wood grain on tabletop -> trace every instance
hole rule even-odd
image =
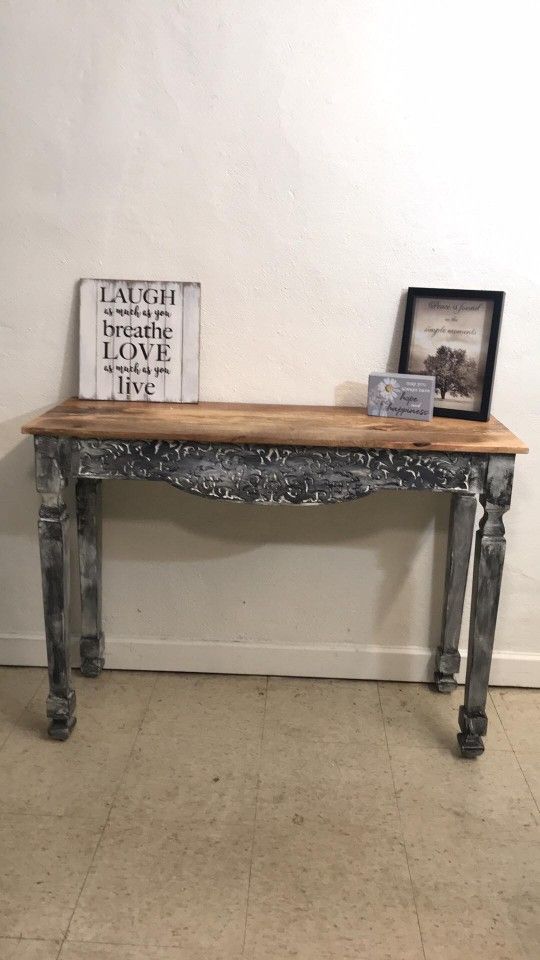
[[[22,433],[83,438],[179,440],[195,440],[200,442],[229,443],[291,444],[309,446],[408,449],[431,451],[526,454],[527,446],[493,416],[486,422],[453,419],[440,417],[428,422],[371,417],[361,407],[313,406],[213,403],[186,404],[83,400],[72,397],[22,426]]]

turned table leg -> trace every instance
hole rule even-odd
[[[505,530],[502,518],[510,505],[515,456],[505,455],[494,455],[489,457],[484,491],[480,497],[484,512],[476,536],[472,603],[464,704],[459,711],[460,732],[457,736],[462,755],[467,758],[474,758],[484,751],[483,738],[487,731],[486,703],[505,551]]]
[[[50,720],[48,731],[54,739],[67,740],[76,721],[75,712],[76,700],[71,681],[69,618],[69,517],[63,495],[63,491],[69,479],[70,442],[50,437],[36,437],[36,471],[37,487],[42,497],[38,526],[39,535],[44,611],[49,681],[49,694],[47,700],[47,715]]]
[[[459,672],[460,666],[459,642],[467,578],[476,511],[477,501],[474,495],[455,493],[452,497],[448,541],[444,609],[441,644],[437,655],[437,666],[434,677],[435,685],[440,692],[449,693],[456,688],[457,684],[454,675]]]
[[[104,639],[102,630],[101,611],[101,481],[83,478],[78,478],[76,486],[77,520],[81,605],[81,635],[80,646],[81,672],[88,677],[98,677],[104,667]]]

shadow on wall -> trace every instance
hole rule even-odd
[[[367,371],[368,373],[397,372],[398,367],[407,297],[407,291],[403,291],[400,296],[399,304],[387,361],[383,369]],[[346,381],[335,386],[334,397],[335,406],[350,406],[367,407],[368,382]]]
[[[403,290],[400,296],[396,321],[393,332],[387,362],[386,369],[391,372],[397,372],[398,370],[405,314],[408,290]]]
[[[20,435],[21,426],[67,396],[77,393],[79,284],[75,283],[73,288],[62,368],[54,395],[46,404],[36,408],[28,408],[19,417],[2,421],[0,428],[0,450],[4,451],[0,458],[0,488],[2,495],[0,502],[0,524],[3,531],[15,535],[34,534],[39,500],[35,487],[33,437]]]
[[[316,591],[312,602],[332,605],[336,602],[327,588],[325,563],[333,563],[335,579],[336,554],[332,547],[342,551],[338,562],[353,566],[359,592],[351,597],[351,607],[361,604],[362,584],[367,566],[378,573],[379,589],[369,597],[370,619],[382,628],[398,595],[401,621],[406,623],[417,592],[403,589],[418,550],[425,549],[426,536],[432,545],[431,573],[428,581],[418,586],[428,610],[429,637],[418,638],[418,643],[437,642],[440,631],[445,569],[445,533],[447,528],[450,497],[422,492],[380,492],[350,503],[314,507],[296,506],[267,506],[213,502],[180,492],[164,484],[147,481],[115,481],[106,485],[104,501],[104,562],[143,563],[154,572],[163,563],[178,564],[177,588],[182,591],[182,565],[203,564],[210,595],[220,590],[218,582],[212,590],[212,561],[230,563],[233,571],[235,562],[253,552],[253,567],[260,579],[258,551],[266,545],[291,547],[296,558],[305,546],[310,552],[305,564],[313,573],[312,585],[297,588]],[[279,576],[273,568],[268,574],[275,588]],[[283,555],[284,571],[289,571],[290,558]],[[276,565],[275,553],[266,559]],[[258,588],[263,591],[267,586],[259,580]],[[394,637],[394,645],[401,645],[400,637]],[[228,585],[234,589],[234,572]],[[245,561],[239,565],[245,572]]]
[[[74,284],[71,302],[62,370],[59,380],[57,397],[59,401],[78,393],[79,363],[78,353],[79,349],[79,325],[80,291],[79,281]]]
[[[18,417],[3,421],[0,425],[0,528],[10,539],[9,554],[2,566],[2,594],[0,632],[25,634],[36,632],[36,624],[42,625],[40,572],[37,536],[37,521],[40,499],[35,488],[33,438],[19,433],[23,424],[67,396],[77,392],[77,374],[79,286],[76,282],[72,290],[69,318],[66,325],[66,336],[61,369],[56,369],[51,377],[47,402],[37,407],[26,407]],[[74,625],[78,618],[76,581],[74,587]],[[32,372],[23,370],[22,377],[25,383],[33,383]],[[66,500],[71,509],[73,501],[73,491],[68,491]],[[76,558],[72,550],[72,573],[76,574]],[[30,358],[33,354],[27,350],[25,355]],[[28,337],[34,336],[30,328]]]
[[[20,440],[0,460],[0,527],[5,535],[11,537],[11,547],[9,561],[4,563],[3,573],[0,633],[34,634],[36,621],[41,627],[42,621],[40,568],[38,534],[38,518],[40,499],[35,486],[34,450],[33,436],[21,436]],[[76,633],[80,620],[80,608],[77,583],[78,571],[74,522],[71,531],[71,538],[72,628]],[[40,411],[30,411],[27,415],[2,424],[2,431],[9,429],[19,434],[22,424]],[[74,518],[75,502],[73,484],[64,494],[70,516]]]
[[[30,530],[34,531],[39,503],[39,498],[35,489],[35,480],[33,446],[33,437],[21,435],[21,426],[55,404],[77,392],[77,374],[79,287],[78,282],[73,289],[62,368],[54,398],[39,407],[26,409],[22,415],[2,422],[0,426],[0,450],[5,451],[0,457],[0,488],[2,492],[0,503],[0,519],[1,529],[10,534],[27,534]]]

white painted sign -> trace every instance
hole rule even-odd
[[[80,345],[79,398],[145,401],[197,402],[199,391],[200,284],[180,282],[82,279],[80,294]]]

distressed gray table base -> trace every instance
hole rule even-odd
[[[204,444],[184,441],[97,440],[35,436],[37,486],[42,496],[39,525],[50,692],[47,705],[51,736],[66,740],[75,722],[75,694],[71,686],[68,625],[69,597],[69,558],[68,517],[62,491],[75,478],[82,618],[81,669],[86,676],[97,678],[104,666],[104,642],[101,618],[101,480],[123,478],[163,481],[194,495],[216,500],[262,504],[331,504],[355,500],[380,490],[427,490],[452,494],[442,636],[437,658],[436,686],[442,693],[454,690],[461,661],[458,648],[477,498],[485,508],[476,539],[470,632],[464,704],[459,713],[461,755],[472,758],[482,752],[487,725],[485,710],[505,547],[502,516],[510,504],[515,455],[498,455],[317,447]]]
[[[441,645],[438,652],[435,684],[440,692],[450,693],[458,686],[454,676],[459,672],[460,662],[459,643],[467,579],[477,504],[476,496],[453,493],[450,513],[443,622]]]
[[[88,677],[98,677],[104,666],[104,638],[101,621],[101,559],[102,555],[101,538],[101,481],[78,477],[76,485],[77,522],[81,601],[81,637],[80,646],[81,672]]]
[[[76,696],[71,684],[71,671],[69,637],[69,596],[70,592],[69,519],[66,505],[62,495],[69,478],[69,444],[44,439],[36,465],[37,488],[43,494],[38,523],[49,680],[49,695],[47,701],[47,716],[50,720],[49,733],[54,739],[67,740],[75,723]]]
[[[484,510],[476,537],[469,643],[465,690],[465,702],[459,713],[459,724],[461,732],[458,737],[462,754],[467,757],[475,757],[484,751],[482,738],[487,731],[486,703],[505,552],[505,530],[502,518],[510,506],[513,478],[513,458],[500,456],[489,458],[483,489],[479,497]]]

